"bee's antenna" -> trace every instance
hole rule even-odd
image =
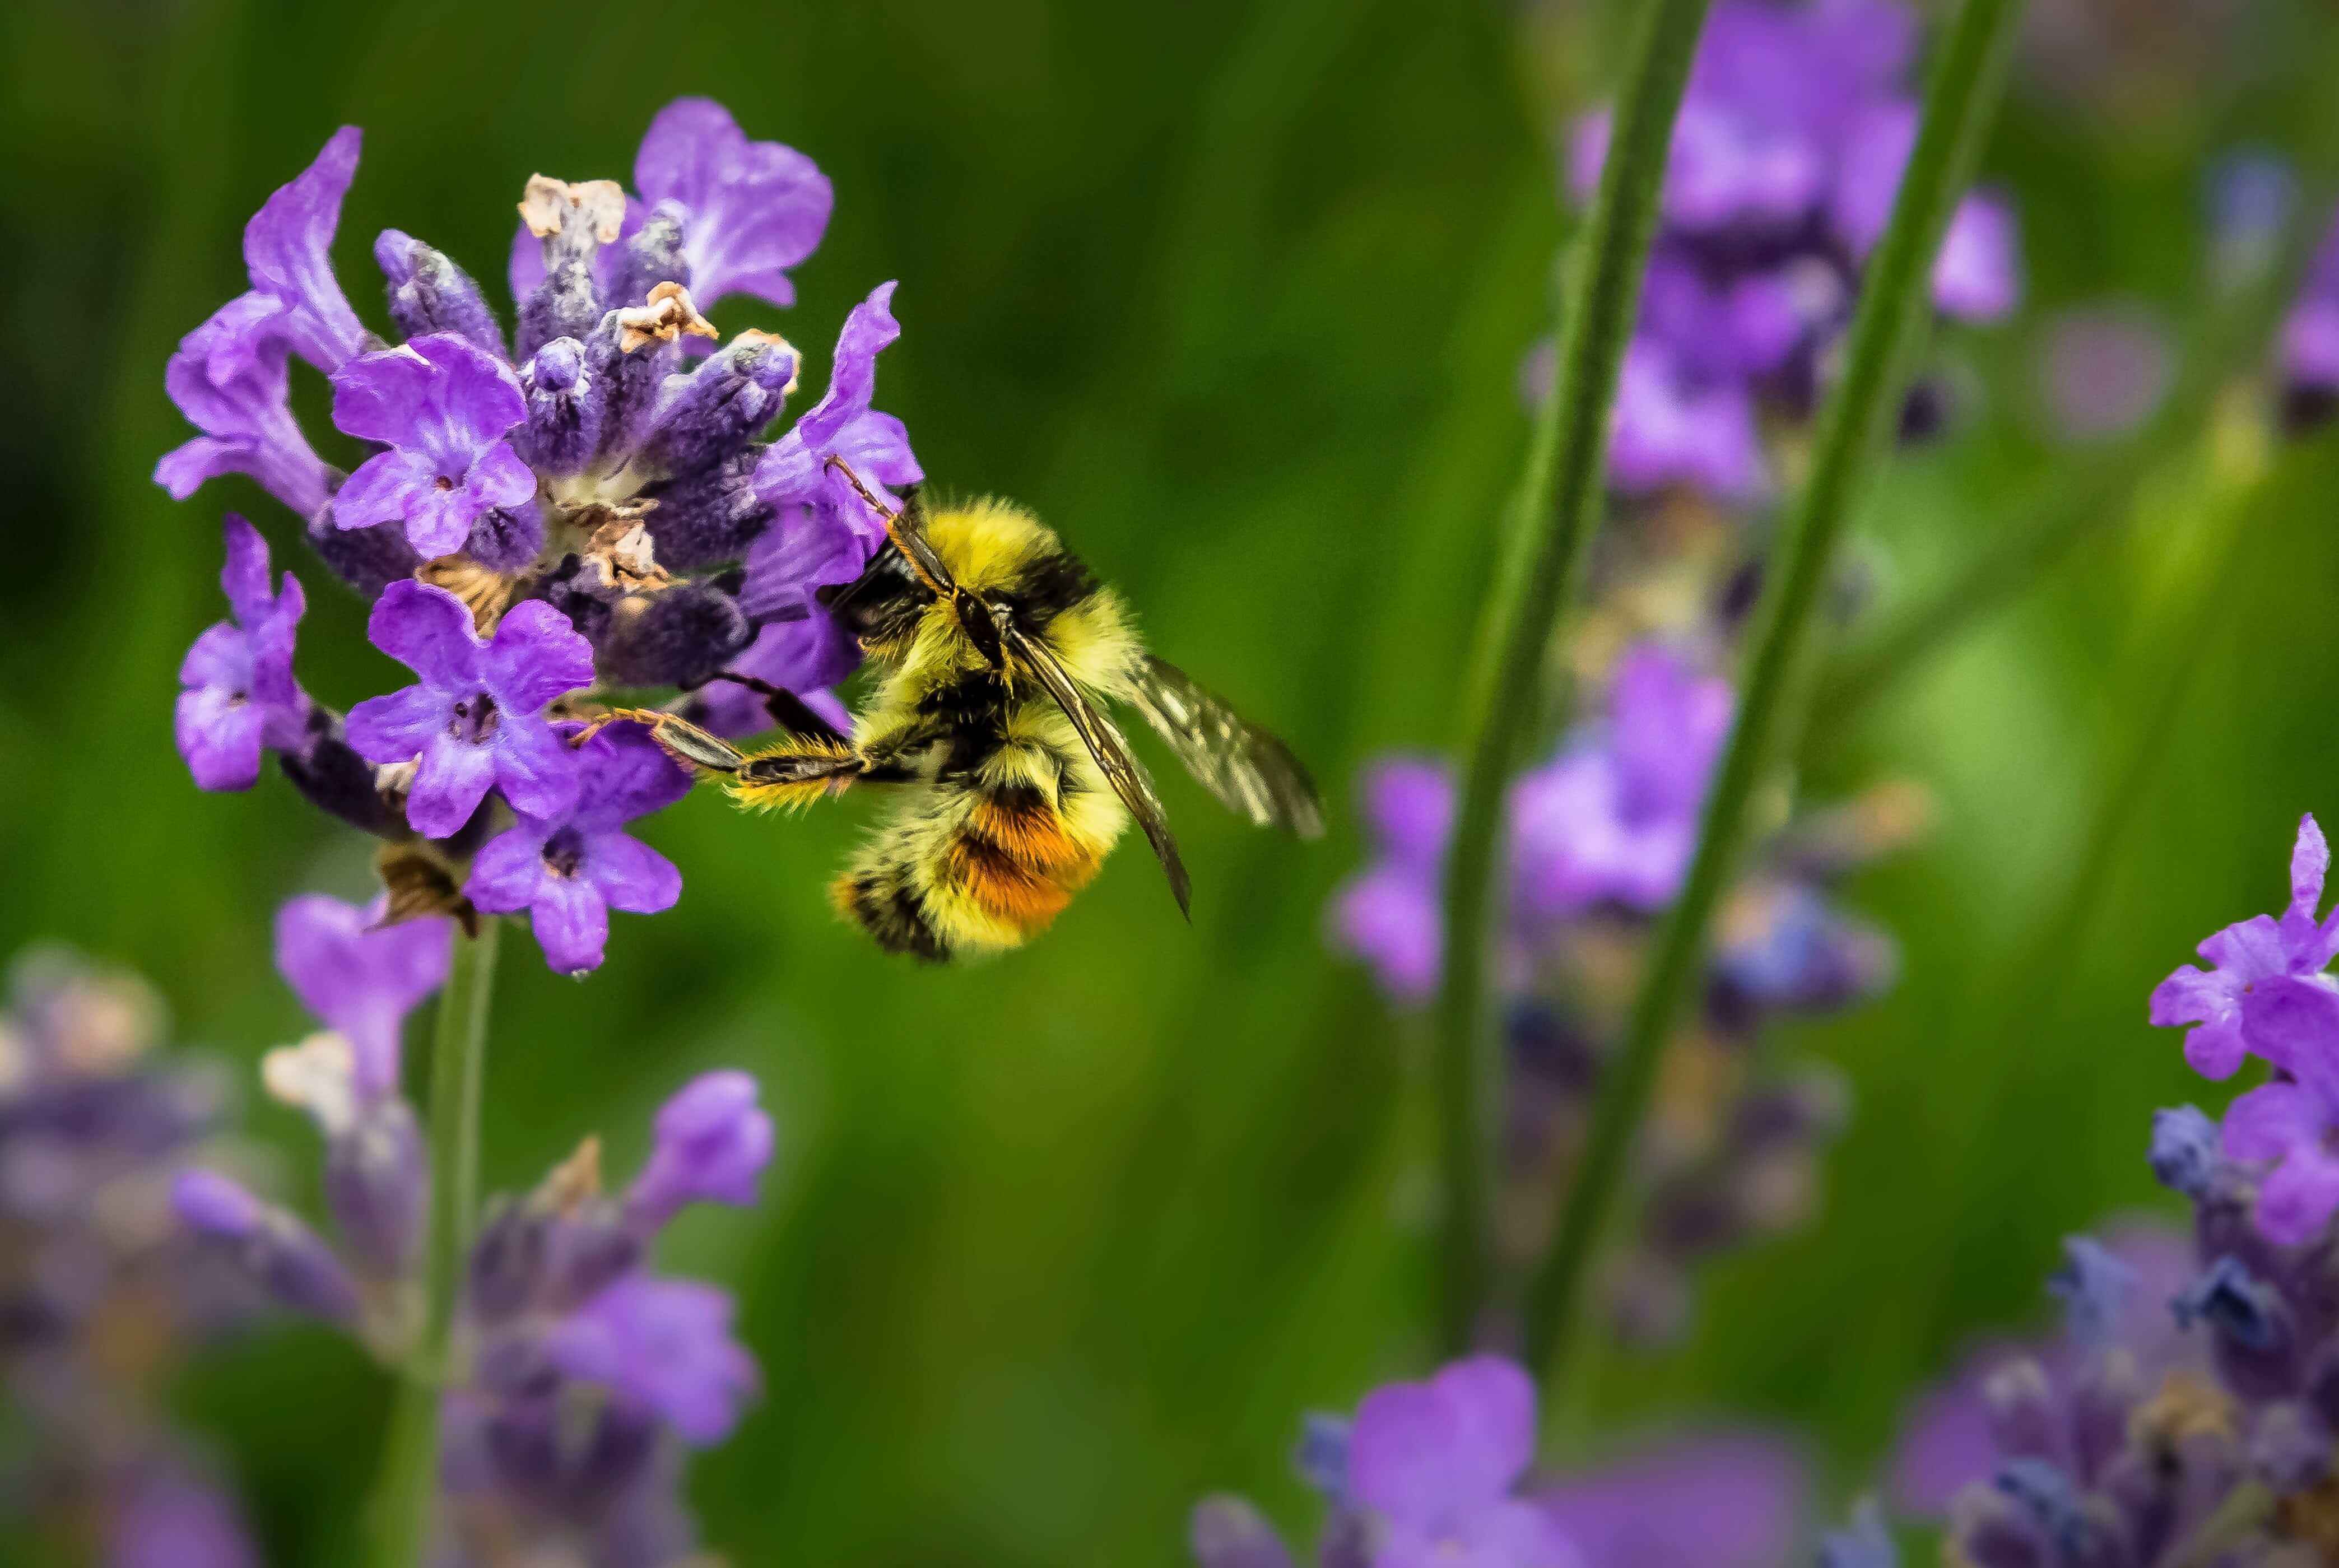
[[[931,547],[923,540],[912,541],[900,511],[890,511],[882,505],[847,461],[840,456],[832,454],[824,465],[840,473],[872,512],[880,518],[886,532],[924,586],[940,598],[954,598],[956,587],[943,580]]]

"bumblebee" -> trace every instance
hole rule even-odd
[[[898,513],[883,507],[841,459],[831,459],[889,536],[856,580],[816,595],[883,675],[849,736],[834,730],[788,693],[749,679],[791,736],[750,754],[667,711],[614,710],[595,724],[636,719],[681,764],[724,779],[730,796],[750,809],[794,808],[854,786],[885,786],[893,797],[876,831],[831,887],[834,905],[885,949],[931,962],[1015,948],[1046,928],[1096,873],[1133,815],[1160,861],[1182,914],[1189,908],[1189,882],[1151,781],[1100,703],[1114,700],[1136,709],[1208,791],[1253,821],[1312,839],[1322,832],[1321,804],[1306,771],[1283,743],[1143,647],[1120,599],[1029,512],[995,499],[927,512],[913,493]]]

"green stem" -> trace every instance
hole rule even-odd
[[[2265,360],[2281,321],[2328,225],[2332,205],[2326,192],[2298,204],[2278,256],[2212,314],[2194,340],[2171,390],[2147,423],[2075,469],[2058,472],[2017,506],[2017,522],[1941,586],[1901,612],[1844,661],[1826,683],[1820,705],[1826,738],[1844,734],[1854,716],[1927,658],[2043,577],[2079,545],[2132,517],[2137,493],[2161,455],[2186,443],[2209,417],[2216,394],[2236,376]]]
[[[1633,67],[1615,111],[1606,166],[1563,301],[1555,383],[1541,412],[1479,636],[1464,711],[1468,755],[1445,888],[1446,956],[1436,1016],[1445,1209],[1440,1333],[1449,1352],[1468,1346],[1492,1286],[1494,1158],[1501,1059],[1487,1021],[1488,942],[1505,793],[1542,707],[1544,654],[1571,588],[1600,502],[1609,408],[1634,322],[1671,137],[1709,0],[1649,0]]]
[[[438,1004],[429,1086],[429,1218],[422,1329],[401,1372],[372,1505],[368,1568],[419,1568],[429,1549],[438,1490],[439,1403],[449,1374],[452,1332],[477,1197],[481,1080],[499,925],[492,916],[483,922],[476,937],[456,939],[449,975]]]
[[[1924,115],[1887,231],[1870,265],[1848,343],[1845,372],[1822,417],[1811,478],[1782,534],[1769,572],[1735,725],[1712,788],[1693,862],[1655,942],[1623,1044],[1605,1070],[1586,1147],[1551,1246],[1531,1286],[1525,1326],[1528,1361],[1556,1379],[1596,1248],[1618,1194],[1625,1161],[1685,993],[1702,964],[1708,923],[1732,870],[1750,805],[1768,765],[1771,743],[1796,705],[1799,669],[1815,605],[1857,494],[1897,417],[1920,328],[1927,317],[1932,261],[1998,100],[2021,0],[1968,0],[1942,44],[1928,89]]]

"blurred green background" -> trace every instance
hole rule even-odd
[[[618,922],[606,969],[570,984],[510,944],[489,1068],[488,1176],[519,1187],[593,1129],[628,1169],[657,1099],[704,1066],[737,1063],[765,1080],[784,1144],[761,1210],[694,1216],[666,1257],[734,1283],[768,1393],[737,1437],[695,1469],[709,1540],[741,1563],[1177,1563],[1188,1503],[1206,1488],[1250,1489],[1289,1522],[1312,1518],[1285,1467],[1298,1414],[1425,1367],[1423,1081],[1402,1025],[1320,940],[1324,897],[1362,853],[1346,810],[1357,768],[1377,748],[1450,742],[1456,677],[1525,429],[1515,390],[1564,225],[1549,155],[1559,102],[1604,80],[1603,31],[1483,5],[1298,0],[1120,8],[1062,1],[494,5],[35,0],[14,10],[5,74],[11,581],[0,652],[0,950],[58,937],[143,970],[173,1001],[184,1035],[248,1063],[304,1026],[268,960],[271,910],[304,889],[362,896],[367,851],[270,777],[247,796],[199,795],[170,743],[177,660],[217,609],[218,515],[246,511],[311,587],[301,677],[342,707],[391,676],[281,509],[240,480],[173,505],[147,476],[184,431],[160,383],[174,340],[240,287],[242,222],[342,122],[367,130],[338,254],[360,312],[380,321],[369,241],[393,223],[453,252],[496,289],[526,175],[622,176],[656,108],[697,92],[814,157],[836,183],[836,216],[785,319],[735,301],[723,326],[780,325],[819,362],[847,308],[889,277],[904,331],[880,384],[941,486],[1014,495],[1052,521],[1137,603],[1158,647],[1287,734],[1341,806],[1329,841],[1306,849],[1250,833],[1180,780],[1164,785],[1197,883],[1189,931],[1140,852],[1126,852],[1048,939],[997,964],[942,972],[887,962],[829,915],[821,890],[864,813],[751,821],[703,794],[646,826],[687,881],[675,912]],[[1845,1067],[1860,1100],[1813,1228],[1713,1271],[1689,1344],[1604,1381],[1604,1430],[1714,1414],[1790,1425],[1850,1488],[1888,1442],[1906,1395],[1980,1327],[2035,1317],[2058,1235],[2155,1197],[2140,1158],[2148,1109],[2194,1093],[2171,1037],[2144,1028],[2144,994],[2209,929],[2277,903],[2297,814],[2339,810],[2339,549],[2330,461],[2311,456],[2278,478],[2210,600],[2206,641],[2182,637],[2218,544],[2181,470],[2146,487],[2155,505],[1901,686],[1812,764],[1820,794],[1894,773],[1929,781],[1942,810],[1930,841],[1854,885],[1854,902],[1900,937],[1906,973],[1890,998],[1795,1042]],[[2203,173],[2224,148],[2295,143],[2311,6],[2045,6],[2113,18],[2124,55],[2033,47],[1987,162],[2022,209],[2028,298],[2018,321],[1939,345],[1966,395],[1950,440],[1900,461],[1869,510],[1887,605],[1970,556],[2048,464],[2036,386],[2040,324],[2059,307],[2121,295],[2184,319],[2201,291]],[[188,1409],[219,1435],[282,1563],[331,1562],[370,1463],[384,1388],[352,1350],[297,1331],[236,1347],[190,1378]],[[2070,888],[2131,756],[2146,758],[2107,873]],[[312,1198],[307,1127],[263,1102],[249,1117]],[[2160,703],[2173,666],[2198,666],[2172,713]]]

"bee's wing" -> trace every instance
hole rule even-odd
[[[1278,736],[1244,720],[1228,705],[1168,662],[1148,655],[1135,679],[1130,701],[1160,735],[1189,773],[1223,804],[1262,826],[1277,826],[1303,838],[1317,838],[1324,831],[1321,803],[1308,773]]]
[[[1095,705],[1051,650],[1024,633],[1011,617],[1002,614],[996,619],[1008,652],[1031,668],[1067,715],[1103,774],[1143,830],[1166,874],[1182,914],[1189,917],[1189,880],[1167,823],[1166,814],[1150,781],[1117,726]]]

